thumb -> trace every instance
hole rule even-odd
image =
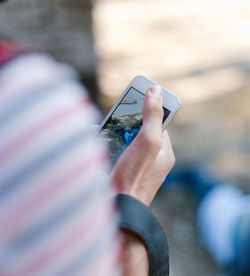
[[[145,98],[143,108],[143,130],[147,133],[151,133],[155,135],[161,135],[162,133],[162,122],[163,118],[162,99],[162,91],[161,87],[157,86],[152,86],[147,92]]]

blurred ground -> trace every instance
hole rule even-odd
[[[104,109],[109,109],[134,76],[140,74],[144,74],[179,96],[182,101],[182,109],[168,128],[171,136],[178,163],[187,162],[191,160],[203,160],[213,165],[227,177],[231,179],[246,191],[250,193],[250,85],[249,81],[250,71],[250,2],[245,0],[234,1],[230,0],[211,0],[207,1],[195,0],[178,1],[174,0],[119,0],[96,1],[93,14],[96,43],[95,47],[100,61],[98,72],[100,85],[102,92],[102,101]],[[159,218],[168,234],[170,246],[171,268],[171,274],[175,276],[185,275],[190,276],[212,275],[217,269],[214,263],[202,249],[197,239],[197,235],[194,224],[195,220],[195,204],[189,196],[183,192],[171,192],[159,195],[153,205],[153,210]]]

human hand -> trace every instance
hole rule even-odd
[[[143,109],[143,125],[138,135],[121,156],[114,168],[111,174],[111,180],[116,187],[119,194],[127,194],[136,198],[148,206],[150,205],[157,191],[167,175],[175,164],[175,159],[170,140],[167,131],[162,132],[162,121],[163,117],[162,102],[162,92],[161,88],[157,86],[153,86],[147,91],[144,102]]]

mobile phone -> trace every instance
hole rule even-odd
[[[111,168],[113,167],[124,150],[129,146],[140,130],[142,125],[142,113],[144,98],[147,91],[152,85],[159,85],[146,77],[138,75],[132,80],[124,92],[109,112],[97,130],[102,137],[106,140],[108,144],[111,163]],[[162,125],[162,129],[164,130],[169,122],[180,108],[181,103],[178,97],[165,89],[161,87],[162,88],[163,108],[164,113]]]

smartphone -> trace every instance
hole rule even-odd
[[[140,130],[142,126],[142,113],[144,98],[147,91],[152,85],[159,85],[144,76],[136,76],[130,83],[124,92],[109,112],[97,130],[102,137],[106,140],[108,144],[111,163],[111,168],[113,167],[124,150],[129,146]],[[162,129],[164,130],[167,125],[177,112],[179,110],[181,103],[178,97],[165,89],[161,87],[162,89],[163,105],[164,117],[163,115]]]

